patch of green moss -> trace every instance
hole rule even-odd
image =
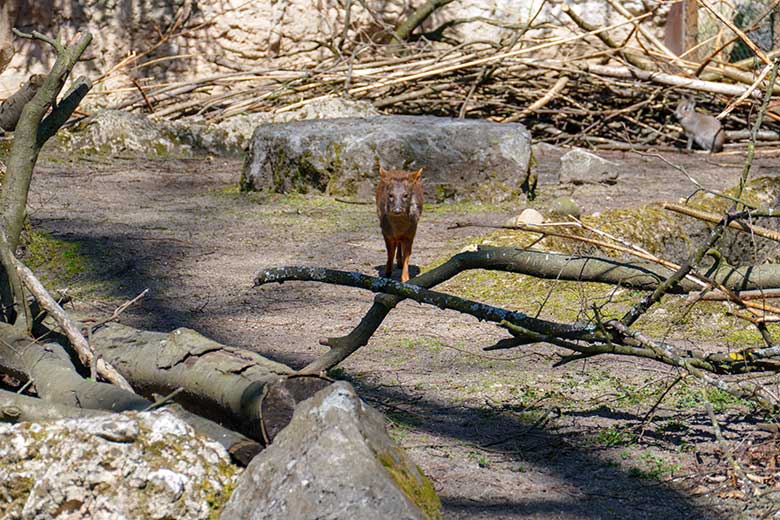
[[[222,511],[230,498],[236,486],[234,478],[235,474],[238,470],[235,466],[227,463],[220,463],[217,469],[226,484],[220,488],[215,488],[209,479],[204,479],[203,484],[203,490],[209,509],[209,520],[218,520]]]
[[[773,205],[775,200],[780,196],[780,179],[772,177],[760,177],[749,181],[746,185],[741,197],[742,201],[751,206],[758,207]],[[729,199],[705,193],[699,193],[690,199],[687,204],[693,207],[714,213],[721,214],[727,210],[733,205],[733,201]],[[732,197],[736,197],[738,190],[738,185],[723,191],[724,195]]]
[[[28,231],[24,234],[23,241],[25,252],[23,259],[34,272],[41,272],[42,282],[61,283],[69,281],[86,271],[87,267],[87,260],[79,244],[54,238],[48,233],[41,231]]]
[[[16,476],[12,479],[6,480],[4,487],[4,502],[1,507],[0,512],[7,511],[20,510],[29,497],[36,480],[28,476]]]
[[[435,520],[443,518],[441,510],[442,504],[431,482],[416,465],[412,471],[397,460],[393,453],[385,452],[377,454],[378,459],[407,498],[418,507],[427,519]]]
[[[11,149],[13,141],[12,139],[0,139],[0,159],[6,160],[10,154]]]
[[[434,202],[426,202],[424,211],[424,215],[442,215],[460,217],[466,214],[474,214],[492,212],[510,212],[517,209],[518,205],[516,201],[491,202],[474,200],[464,200],[460,201]]]

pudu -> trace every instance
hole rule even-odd
[[[675,112],[675,116],[683,128],[688,138],[687,150],[691,150],[693,142],[702,148],[711,152],[718,152],[722,151],[725,140],[725,133],[719,120],[713,116],[695,111],[695,103],[693,99],[687,97],[683,97],[678,104]]]
[[[394,256],[402,269],[401,281],[406,282],[409,278],[408,267],[419,218],[423,210],[423,186],[421,180],[422,168],[416,171],[386,170],[380,167],[380,179],[376,189],[376,200],[377,212],[387,251],[387,261],[384,275],[389,278],[392,274]]]

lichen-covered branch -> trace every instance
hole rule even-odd
[[[483,320],[496,322],[511,332],[516,337],[486,350],[513,348],[529,343],[545,342],[577,353],[573,355],[563,356],[560,364],[601,354],[621,355],[650,359],[684,370],[707,383],[733,394],[753,401],[763,408],[773,411],[779,404],[757,386],[746,390],[741,383],[728,383],[713,376],[717,374],[738,374],[780,370],[780,359],[773,359],[768,349],[764,349],[765,357],[738,356],[718,353],[706,355],[689,349],[683,350],[664,342],[651,340],[616,319],[598,326],[561,324],[529,317],[522,313],[510,311],[426,289],[422,287],[385,278],[378,278],[356,273],[313,267],[284,267],[259,271],[255,279],[255,285],[293,281],[315,281],[360,288],[392,295],[466,313]],[[374,320],[365,330],[379,326]]]
[[[496,270],[524,274],[547,279],[605,283],[643,290],[653,290],[674,272],[670,269],[647,261],[620,262],[615,259],[558,254],[513,248],[481,246],[477,250],[457,254],[443,264],[412,279],[407,283],[425,288],[433,287],[448,280],[463,271],[473,269]],[[366,344],[388,314],[405,297],[394,295],[383,294],[376,297],[374,303],[355,328],[346,336],[323,339],[321,343],[332,348],[302,369],[301,373],[319,373],[335,366]],[[714,280],[732,290],[741,290],[780,287],[780,266],[772,265],[726,267],[710,275]],[[672,293],[684,293],[702,289],[699,285],[685,278],[668,291]],[[515,337],[505,340],[502,345],[520,345]]]
[[[271,283],[282,283],[286,281],[316,281],[361,288],[380,293],[396,295],[422,303],[431,304],[443,309],[450,309],[474,316],[479,319],[496,323],[506,322],[526,328],[534,332],[557,337],[589,340],[593,339],[593,327],[559,323],[531,317],[521,312],[512,311],[447,294],[430,290],[410,283],[403,283],[387,278],[372,277],[356,272],[350,272],[314,267],[293,266],[261,270],[255,277],[255,286]]]

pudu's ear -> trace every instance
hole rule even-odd
[[[381,166],[379,166],[379,170],[380,178],[385,180],[388,174],[388,171],[386,170]]]
[[[421,177],[423,169],[421,168],[414,172],[413,172],[410,178],[412,182],[417,182]]]

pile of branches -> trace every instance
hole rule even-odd
[[[365,100],[387,113],[420,114],[487,119],[500,122],[520,121],[527,125],[538,139],[556,143],[611,147],[632,147],[678,145],[684,142],[672,112],[683,94],[696,98],[700,106],[721,117],[727,130],[732,130],[731,140],[745,138],[751,113],[757,107],[773,54],[763,52],[735,24],[712,11],[711,15],[723,26],[719,39],[727,41],[713,52],[696,60],[674,55],[646,26],[656,12],[631,13],[617,0],[608,1],[624,19],[609,26],[592,26],[564,3],[562,11],[567,19],[558,26],[536,22],[546,3],[523,25],[503,25],[508,35],[503,41],[462,43],[443,37],[444,28],[421,34],[410,33],[405,41],[394,37],[385,43],[350,41],[321,46],[333,55],[294,69],[267,67],[240,70],[177,82],[135,81],[129,97],[112,108],[144,111],[161,120],[198,115],[213,123],[246,112],[288,112],[318,100],[341,96]],[[723,60],[725,45],[741,39],[756,57],[733,64]],[[778,117],[770,108],[760,140],[780,142]],[[129,67],[142,72],[144,52],[114,67],[111,74]],[[775,9],[775,1],[745,27],[755,27]],[[164,42],[176,37],[175,31],[164,34]],[[618,42],[615,33],[629,35]],[[703,54],[702,49],[692,49],[691,54]]]

